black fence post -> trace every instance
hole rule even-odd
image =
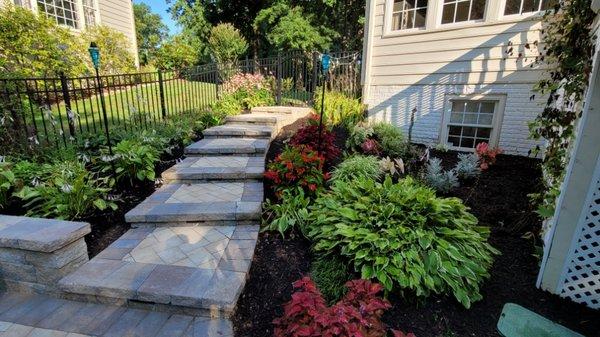
[[[158,69],[159,92],[161,111],[162,118],[165,119],[167,113],[165,103],[164,87],[163,80],[162,71]]]
[[[319,67],[318,54],[317,52],[313,52],[312,59],[313,66],[312,83],[312,95],[311,100],[315,101],[314,100],[314,96],[316,92],[318,84],[318,69]]]
[[[60,72],[59,76],[60,76],[61,87],[66,110],[70,136],[75,139],[75,124],[74,122],[75,116],[72,110],[69,91],[68,88],[68,82],[64,72]]]
[[[276,103],[277,105],[281,105],[282,93],[282,59],[281,54],[282,53],[278,52],[277,57],[276,88]]]

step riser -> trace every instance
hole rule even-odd
[[[66,290],[61,293],[57,294],[57,297],[67,300],[119,306],[128,308],[162,312],[171,314],[184,315],[199,317],[205,317],[215,319],[229,319],[232,315],[235,309],[236,308],[228,308],[225,310],[220,310],[182,306],[150,302],[137,300],[88,294],[84,294],[77,292],[70,292]]]
[[[165,185],[166,184],[194,184],[213,181],[228,182],[253,181],[260,182],[263,178],[263,174],[248,174],[244,175],[236,174],[232,174],[224,175],[222,173],[220,177],[205,175],[199,176],[199,175],[176,177],[162,178]]]
[[[225,221],[215,221],[193,222],[155,222],[131,223],[131,228],[144,228],[151,227],[149,228],[164,227],[185,227],[197,225],[202,226],[256,226],[260,225],[260,221],[254,220],[238,221],[229,220]]]
[[[205,134],[203,139],[214,139],[235,138],[251,138],[266,139],[270,139],[275,138],[270,135],[260,134]]]

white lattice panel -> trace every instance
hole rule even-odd
[[[563,283],[561,291],[561,295],[569,298],[578,303],[583,303],[592,308],[600,309],[600,166],[598,166],[594,175],[594,179],[589,190],[585,208],[576,232],[574,233],[575,237],[565,266]]]

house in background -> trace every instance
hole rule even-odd
[[[367,2],[362,76],[364,104],[368,104],[370,119],[387,121],[408,130],[414,109],[413,141],[426,144],[445,144],[452,149],[472,151],[479,142],[487,142],[494,146],[500,146],[506,153],[525,155],[536,145],[529,137],[528,124],[543,109],[545,98],[533,94],[532,89],[545,70],[533,63],[539,54],[538,43],[541,38],[541,17],[549,0],[369,0]]]
[[[67,26],[77,31],[82,30],[89,26],[102,25],[109,27],[124,34],[130,42],[131,53],[135,58],[136,66],[139,65],[135,27],[133,5],[131,0],[12,0],[15,5],[30,9],[51,18],[55,19],[58,24]]]

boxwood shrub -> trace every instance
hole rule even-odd
[[[489,276],[487,271],[493,262],[493,256],[498,253],[487,241],[490,229],[477,226],[477,220],[458,198],[438,198],[433,190],[421,185],[409,177],[394,184],[388,176],[383,183],[361,177],[350,184],[341,181],[334,184],[330,192],[321,194],[310,208],[308,235],[313,242],[316,253],[336,253],[345,258],[364,279],[375,278],[386,290],[423,297],[435,294],[451,294],[468,309],[473,302],[482,298],[479,289],[483,280]]]

